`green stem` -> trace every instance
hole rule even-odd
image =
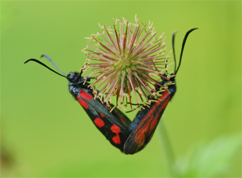
[[[168,135],[165,127],[163,121],[163,119],[160,120],[161,124],[160,131],[163,143],[165,150],[166,155],[169,169],[171,176],[174,176],[174,168],[173,170],[174,162],[174,158],[175,160],[171,144],[170,143]]]

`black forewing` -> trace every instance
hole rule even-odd
[[[85,101],[88,105],[88,109],[84,108],[86,112],[92,120],[98,129],[100,130],[105,137],[109,140],[112,145],[118,148],[122,151],[123,151],[123,146],[130,133],[128,129],[121,121],[117,116],[117,114],[110,113],[110,109],[103,104],[101,103],[99,99],[86,100],[78,94],[78,97]],[[94,122],[96,118],[98,118],[104,121],[105,125],[100,128]],[[111,127],[115,125],[119,127],[121,132],[117,134],[117,133],[112,132]],[[113,140],[114,137],[118,137],[116,136],[118,135],[120,139],[120,144],[115,143]],[[93,95],[89,93],[90,94],[93,98]],[[114,112],[117,113],[117,110]]]

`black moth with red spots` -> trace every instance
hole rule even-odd
[[[74,73],[70,72],[67,76],[67,78],[69,81],[69,90],[70,92],[76,99],[81,105],[89,116],[98,129],[103,133],[110,142],[113,145],[118,148],[122,151],[122,146],[125,141],[129,135],[129,131],[128,130],[120,120],[112,113],[110,113],[110,109],[98,99],[94,99],[93,93],[92,89],[88,88],[88,83],[84,84],[85,80],[81,75],[81,73],[75,72]],[[90,82],[90,78],[85,79]]]
[[[167,83],[171,83],[174,85],[169,85],[167,90],[160,93],[162,94],[157,102],[153,102],[150,106],[138,112],[135,118],[131,122],[121,111],[116,108],[110,113],[110,108],[107,107],[105,103],[103,103],[98,99],[94,99],[93,93],[92,89],[88,88],[91,78],[86,77],[82,77],[82,70],[80,73],[76,72],[71,72],[67,75],[59,69],[47,55],[41,55],[48,59],[60,73],[55,71],[36,59],[30,59],[25,62],[33,61],[38,63],[44,66],[50,70],[63,77],[67,78],[69,82],[69,91],[73,96],[81,105],[84,109],[95,125],[101,132],[110,142],[114,146],[121,150],[124,154],[133,154],[141,150],[148,144],[152,137],[162,115],[167,105],[174,95],[176,91],[176,86],[175,77],[181,64],[181,62],[184,46],[189,33],[198,28],[195,28],[188,31],[185,36],[183,41],[179,64],[176,68],[175,52],[174,47],[174,39],[175,33],[173,33],[172,43],[173,47],[173,52],[175,64],[175,68],[173,76],[169,78],[165,75],[161,76],[161,80],[160,84],[163,85]],[[158,88],[160,86],[155,86]]]
[[[139,151],[145,147],[152,137],[156,127],[168,103],[174,94],[175,94],[176,88],[174,77],[169,80],[164,80],[160,83],[163,85],[168,82],[172,81],[174,85],[169,85],[169,91],[162,92],[162,96],[160,97],[160,101],[152,103],[150,107],[145,107],[145,109],[138,112],[136,116],[132,122],[119,110],[116,107],[110,114],[110,109],[98,99],[94,99],[93,93],[92,89],[88,88],[88,83],[83,84],[85,80],[81,77],[81,73],[72,73],[72,72],[67,75],[67,79],[69,80],[69,90],[72,94],[78,101],[84,109],[91,119],[96,126],[110,142],[111,144],[120,149],[123,153],[128,154],[133,154]],[[87,80],[91,80],[88,77]]]

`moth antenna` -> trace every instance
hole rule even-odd
[[[174,63],[174,73],[176,70],[176,61],[175,48],[175,35],[177,32],[178,31],[174,31],[172,35],[172,48],[174,60],[175,65]]]
[[[174,68],[177,69],[175,71],[175,75],[177,73],[181,65],[182,57],[185,45],[187,39],[189,34],[193,31],[199,28],[193,28],[191,29],[186,33],[184,38],[183,41],[180,55],[179,64],[177,68],[178,69]],[[173,47],[174,49],[174,44]],[[175,60],[175,55],[174,58]],[[176,67],[176,62],[175,65]],[[175,54],[174,52],[173,54]]]
[[[61,76],[66,78],[66,75],[63,75],[55,71],[43,63],[35,59],[30,59],[26,61],[25,60],[24,64],[29,63],[27,62],[32,61],[36,62],[45,67],[51,71]]]
[[[66,74],[58,68],[50,58],[50,57],[45,54],[43,54],[42,53],[41,58],[44,57],[51,62],[54,67],[61,73],[66,76],[68,75]]]

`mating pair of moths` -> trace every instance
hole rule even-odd
[[[124,114],[116,108],[110,113],[110,109],[98,99],[94,99],[92,89],[88,88],[89,84],[84,81],[89,82],[92,78],[90,77],[85,79],[82,76],[82,72],[71,72],[67,75],[63,75],[58,73],[41,62],[35,59],[30,59],[25,62],[34,61],[44,66],[55,73],[64,77],[68,79],[69,83],[69,91],[74,97],[79,102],[91,119],[96,126],[102,133],[110,142],[114,146],[121,150],[124,154],[133,154],[141,150],[148,144],[152,137],[162,115],[167,105],[174,95],[176,91],[176,86],[175,77],[178,71],[180,66],[185,43],[190,32],[198,28],[193,28],[187,32],[183,40],[180,57],[179,64],[176,69],[176,62],[174,45],[175,33],[173,33],[172,39],[172,43],[175,66],[174,72],[168,80],[166,74],[162,75],[160,84],[164,86],[164,84],[168,83],[172,83],[174,85],[168,85],[168,89],[160,93],[162,94],[157,102],[152,102],[149,107],[145,106],[142,110],[138,112],[133,121],[132,121]],[[55,68],[59,70],[47,55],[42,55],[45,57],[53,64]],[[157,90],[159,87],[157,84]]]

